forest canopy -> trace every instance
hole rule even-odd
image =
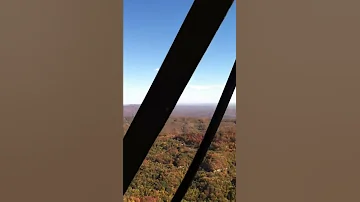
[[[124,196],[124,202],[147,202],[170,201],[184,176],[195,154],[204,135],[210,120],[209,118],[179,117],[173,118],[168,120],[165,126],[154,144]],[[235,119],[225,119],[221,123],[214,140],[196,176],[183,201],[217,201],[222,202],[231,201],[235,201],[236,171],[235,152],[236,147],[235,140],[235,130],[236,123]],[[124,131],[126,132],[133,118],[124,118]]]

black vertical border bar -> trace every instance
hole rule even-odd
[[[161,131],[200,61],[225,17],[234,0],[208,1],[210,0],[195,0],[182,25],[167,55],[144,100],[140,107],[123,140],[123,193],[125,193],[158,135]]]
[[[177,190],[171,202],[180,202],[185,195],[192,182],[192,181],[205,157],[208,150],[214,138],[222,120],[232,96],[234,91],[236,87],[236,61],[235,61],[228,79],[221,96],[218,104],[203,139],[197,152],[185,176]]]

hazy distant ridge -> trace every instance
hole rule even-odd
[[[177,105],[171,115],[173,117],[212,117],[213,114],[215,110],[216,106],[215,104],[205,104],[203,105]],[[131,104],[133,105],[124,105],[124,117],[133,117],[136,113],[139,108],[140,105],[136,104]],[[236,105],[234,104],[230,104],[225,114],[224,118],[236,118]]]

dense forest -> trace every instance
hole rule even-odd
[[[200,118],[188,117],[184,118],[178,117],[172,117],[167,122],[130,186],[124,197],[124,201],[129,202],[147,202],[170,201],[184,176],[189,166],[202,139],[210,120],[209,118]],[[204,201],[218,202],[235,201],[236,168],[235,155],[235,131],[236,119],[224,119],[219,128],[214,141],[210,147],[209,151],[183,201]],[[128,128],[132,120],[131,118],[124,118],[124,127],[125,133]]]

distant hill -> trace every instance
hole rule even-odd
[[[171,117],[196,117],[207,118],[211,118],[215,110],[216,106],[216,104],[198,104],[188,105],[180,104],[175,107],[175,108],[171,115]],[[135,116],[136,113],[140,106],[140,105],[136,104],[133,104],[129,105],[124,105],[123,112],[124,117],[131,117]],[[224,119],[229,119],[236,118],[236,105],[234,104],[230,104],[224,116]]]

